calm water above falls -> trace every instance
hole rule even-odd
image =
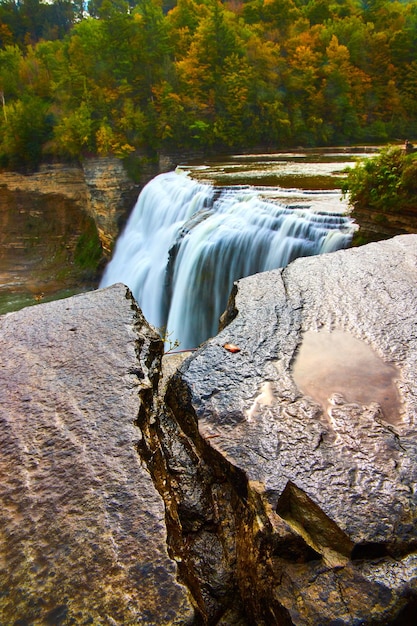
[[[181,170],[158,176],[144,188],[126,227],[117,243],[114,255],[103,276],[101,287],[121,281],[130,287],[148,320],[158,328],[166,328],[172,339],[179,340],[181,349],[192,348],[217,332],[218,320],[225,308],[234,280],[259,272],[285,266],[297,257],[329,252],[349,246],[355,226],[344,213],[339,190],[302,190],[265,185],[261,177],[257,186],[214,186],[203,180],[207,173],[203,168],[192,169],[193,179]]]

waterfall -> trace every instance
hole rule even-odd
[[[178,340],[182,349],[192,348],[217,332],[218,320],[224,310],[234,281],[245,276],[272,269],[285,266],[297,257],[314,255],[346,247],[351,241],[353,229],[351,219],[338,213],[314,212],[306,208],[290,208],[261,198],[258,191],[248,187],[222,189],[194,181],[185,172],[178,171],[156,176],[142,191],[124,231],[118,239],[113,258],[106,268],[100,287],[119,282],[126,284],[132,291],[148,321],[159,329],[165,328],[172,339]]]

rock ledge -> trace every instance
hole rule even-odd
[[[236,283],[218,335],[190,355],[162,356],[162,342],[146,322],[125,287],[121,285],[0,317],[2,358],[0,460],[3,477],[1,484],[1,578],[0,622],[15,624],[179,624],[339,626],[414,625],[417,611],[417,440],[416,431],[417,385],[417,236],[407,235],[359,248],[295,261],[286,268],[246,278]]]

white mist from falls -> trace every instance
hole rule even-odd
[[[100,288],[120,281],[130,288],[148,321],[158,329],[165,329],[171,340],[179,340],[181,349],[193,348],[217,333],[219,316],[223,313],[234,281],[256,273],[285,266],[297,257],[309,256],[344,248],[350,243],[353,231],[351,219],[338,213],[314,212],[306,208],[290,208],[260,198],[256,190],[249,188],[218,188],[197,182],[181,171],[158,175],[144,187],[124,231],[117,241],[113,258],[106,268]]]

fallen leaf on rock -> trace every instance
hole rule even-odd
[[[232,353],[235,353],[240,352],[241,349],[237,346],[233,344],[227,343],[223,345],[223,348],[227,350]]]

